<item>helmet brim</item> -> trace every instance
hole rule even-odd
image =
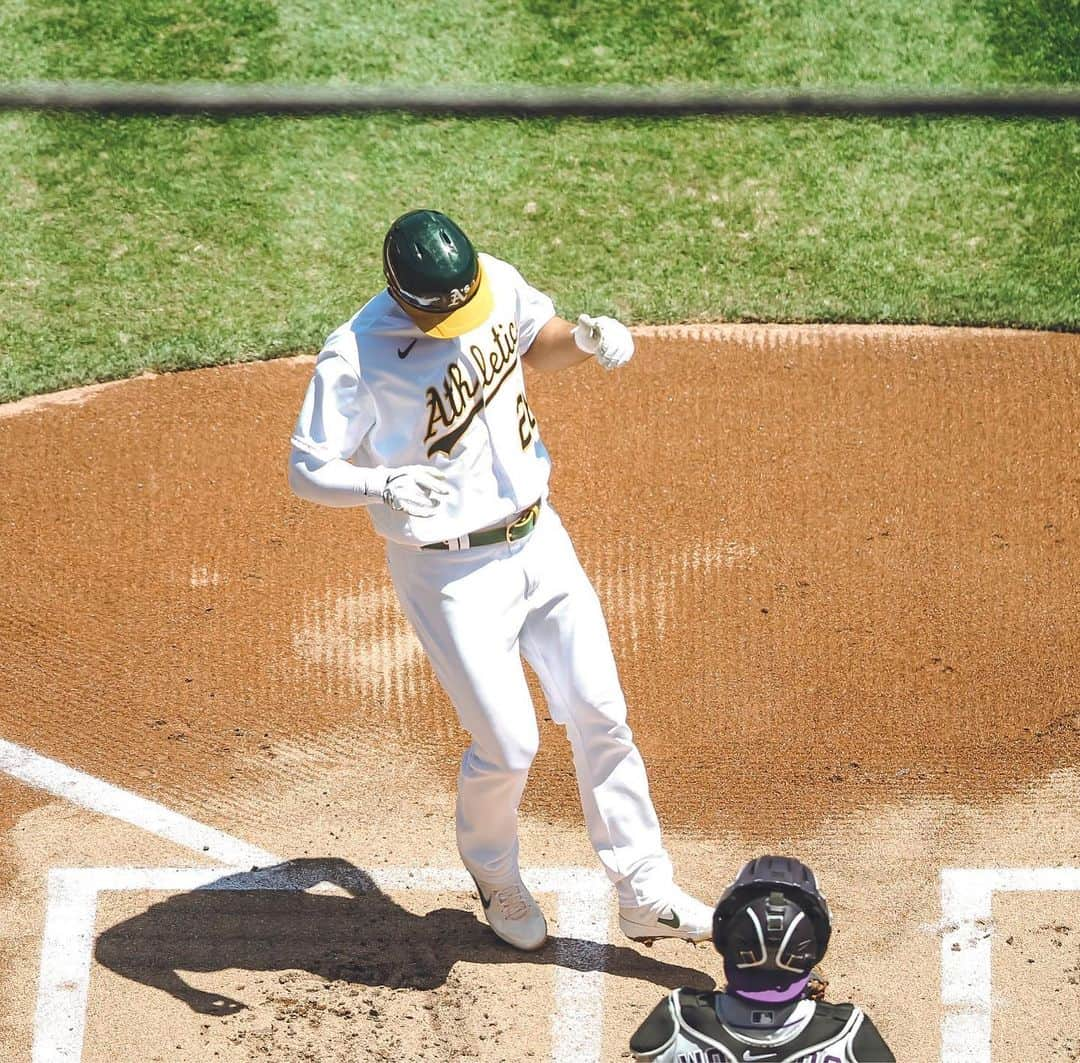
[[[449,312],[433,313],[416,308],[401,301],[399,303],[421,331],[432,338],[450,339],[459,337],[482,325],[493,313],[495,300],[491,284],[482,264],[478,264],[479,282],[473,294],[463,305]]]
[[[739,968],[725,964],[725,974],[727,978],[727,990],[742,998],[756,1003],[779,1004],[788,1003],[800,998],[804,994],[810,978],[809,973],[797,976],[792,980],[782,972],[774,971],[756,971]]]

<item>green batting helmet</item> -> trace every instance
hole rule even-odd
[[[409,310],[425,333],[443,337],[458,336],[482,323],[492,311],[492,300],[477,253],[468,237],[452,219],[438,211],[422,209],[409,212],[396,219],[387,232],[383,247],[383,267],[390,293]]]

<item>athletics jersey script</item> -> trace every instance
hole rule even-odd
[[[493,400],[506,381],[511,378],[518,359],[518,330],[515,321],[492,325],[490,351],[475,343],[469,344],[468,355],[476,369],[476,377],[471,377],[459,361],[451,364],[440,387],[428,387],[426,394],[428,412],[427,431],[424,438],[429,456],[442,453],[448,456],[481,409]],[[527,446],[536,425],[522,391],[516,404],[519,421],[519,436],[523,448]]]
[[[385,289],[373,298],[351,319],[331,334],[319,355],[292,438],[293,446],[320,460],[343,459],[364,467],[432,466],[443,473],[451,492],[430,517],[413,518],[377,503],[367,508],[377,532],[394,541],[414,545],[453,539],[502,522],[546,495],[551,463],[526,396],[522,361],[538,333],[556,313],[550,298],[528,285],[513,266],[482,253],[479,257],[494,300],[489,318],[459,338],[443,339],[423,334]]]

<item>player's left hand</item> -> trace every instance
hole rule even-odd
[[[388,470],[389,474],[381,495],[383,502],[392,510],[405,513],[412,517],[430,517],[449,493],[444,474],[439,470],[429,466],[411,465]]]
[[[581,314],[573,331],[574,341],[582,351],[594,355],[599,363],[606,369],[611,370],[625,365],[634,354],[634,341],[628,328],[616,319],[605,316],[595,318],[585,314]]]

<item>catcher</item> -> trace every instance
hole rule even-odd
[[[633,1058],[658,1063],[733,1063],[752,1060],[764,1063],[895,1063],[895,1057],[870,1019],[854,1004],[830,1004],[823,1000],[826,984],[812,970],[825,954],[831,933],[831,913],[811,870],[794,858],[764,855],[747,863],[719,901],[713,916],[713,944],[723,957],[727,986],[723,992],[677,989],[657,1006],[629,1041]]]

